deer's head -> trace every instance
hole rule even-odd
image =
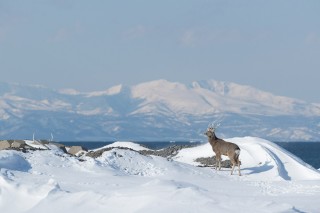
[[[214,134],[214,129],[212,128],[208,128],[206,132],[203,134],[206,135],[208,137],[212,137]]]
[[[220,123],[214,123],[216,122],[209,124],[209,125],[206,132],[203,134],[210,138],[212,137],[216,137],[215,135],[215,131],[220,125]]]

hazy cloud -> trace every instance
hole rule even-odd
[[[122,35],[124,39],[128,40],[137,39],[145,36],[145,35],[147,31],[146,27],[142,25],[140,25],[130,28],[123,32],[123,35]]]

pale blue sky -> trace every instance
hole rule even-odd
[[[160,78],[183,83],[189,83],[195,80],[215,79],[249,85],[277,94],[320,103],[320,86],[319,82],[320,76],[320,0],[232,0],[163,0],[159,1],[141,0],[91,0],[0,0],[0,81],[28,84],[40,84],[53,88],[73,88],[83,91],[103,90],[120,83],[131,85]]]

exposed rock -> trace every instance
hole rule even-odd
[[[2,150],[10,148],[10,144],[7,140],[3,140],[1,141],[0,142],[0,150]]]
[[[215,167],[216,163],[216,159],[214,155],[213,157],[204,157],[195,159],[195,162],[199,162],[201,167]],[[231,168],[231,161],[229,160],[224,160],[226,161],[221,161],[221,167],[226,168]]]
[[[66,146],[60,143],[54,142],[48,142],[49,145],[53,145],[57,146],[57,147],[62,149],[63,148]]]
[[[137,152],[137,151],[134,150],[126,147],[107,147],[109,148],[105,148],[95,151],[91,151],[86,154],[86,156],[94,158],[97,158],[101,156],[104,152],[109,151],[115,148],[129,150]]]
[[[29,150],[43,150],[50,149],[50,147],[46,145],[54,145],[61,149],[63,149],[65,146],[62,144],[46,140],[35,141],[31,143],[33,144],[28,145],[25,140],[0,140],[0,150],[6,149],[9,150],[14,150],[19,151],[26,152]],[[32,145],[39,146],[39,148],[31,146]],[[45,146],[47,148],[41,148],[41,146]],[[64,152],[67,153],[67,152],[64,148]]]
[[[26,145],[30,146],[31,147],[27,149],[34,150],[48,150],[49,148],[44,144],[40,141],[36,140],[27,140],[25,141]]]
[[[16,140],[11,143],[11,148],[16,148],[17,149],[21,148],[25,148],[26,144],[25,141],[21,140]]]
[[[67,149],[67,152],[72,155],[77,156],[85,154],[87,151],[87,149],[86,149],[81,146],[71,146],[70,149]]]
[[[122,149],[124,149],[134,151],[146,156],[152,155],[167,158],[171,158],[178,154],[179,151],[185,148],[188,148],[196,146],[194,145],[174,145],[172,146],[158,150],[146,150],[136,151],[129,148],[123,147],[112,147],[101,149],[97,151],[92,151],[87,153],[86,156],[88,156],[94,158],[100,157],[105,151],[109,151],[115,148]],[[195,162],[199,162],[201,167],[211,167],[215,166],[216,161],[215,156],[211,157],[207,157],[199,158],[195,159]],[[230,160],[226,160],[221,162],[221,167],[226,168],[231,168],[231,162]]]
[[[44,145],[54,145],[60,148],[66,146],[64,145],[63,144],[48,140],[40,140],[37,142],[39,142]]]
[[[178,154],[179,151],[184,148],[189,148],[195,146],[193,145],[174,145],[163,149],[157,150],[143,150],[139,151],[140,154],[145,155],[153,155],[167,158],[171,158]]]
[[[151,155],[158,156],[166,158],[171,158],[178,154],[179,151],[184,148],[189,148],[194,146],[196,145],[174,145],[163,149],[157,150],[142,150],[138,151],[130,149],[131,148],[121,147],[112,147],[101,149],[97,151],[94,152],[92,151],[86,154],[87,156],[91,157],[96,158],[101,156],[103,152],[112,150],[113,148],[124,149],[134,151],[146,156]]]

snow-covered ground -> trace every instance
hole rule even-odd
[[[196,167],[195,158],[212,156],[213,153],[209,144],[204,144],[198,147],[183,149],[172,160],[154,156],[143,156],[136,152],[117,148],[103,153],[101,157],[95,159],[85,156],[80,162],[78,158],[68,156],[52,145],[50,150],[44,150],[25,153],[14,151],[0,151],[0,212],[30,212],[34,213],[67,212],[92,212],[96,213],[103,212],[264,212],[320,212],[320,171],[314,169],[296,157],[271,142],[257,138],[247,137],[228,139],[240,146],[241,150],[240,158],[242,163],[242,176],[230,175],[230,169],[216,171],[211,168]],[[114,146],[123,146],[138,150],[145,149],[134,143],[118,143]]]

